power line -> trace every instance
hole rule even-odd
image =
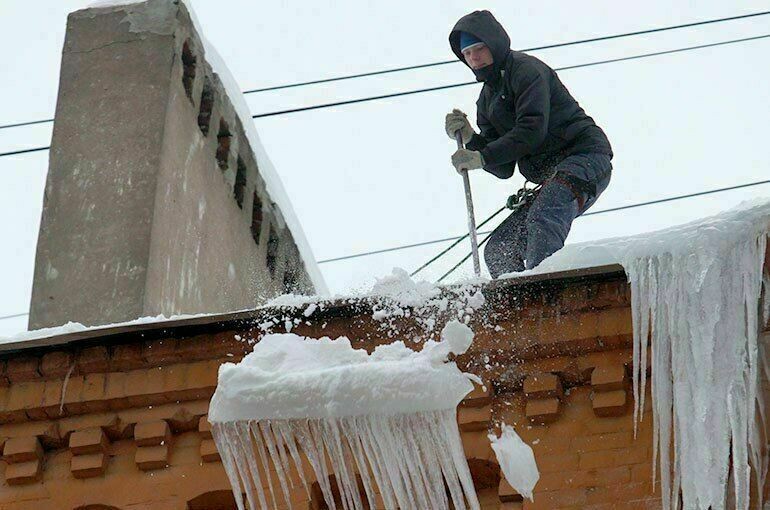
[[[41,151],[44,151],[50,149],[50,146],[43,147],[31,148],[8,152],[0,153],[0,157],[16,155]]]
[[[656,28],[597,37],[522,49],[518,51],[527,52],[538,51],[597,42],[648,34],[718,23],[767,15],[770,11],[764,11],[743,15],[713,19],[690,23]],[[359,78],[393,73],[457,63],[461,61],[454,59],[445,60],[409,66],[400,67],[328,78],[267,87],[248,90],[242,93],[248,94],[292,88]]]
[[[55,119],[41,119],[43,120],[30,121],[4,125],[0,125],[0,129],[12,128],[17,127],[46,123],[53,122]]]
[[[715,189],[683,195],[649,201],[596,211],[590,211],[577,218],[641,207],[706,195],[739,189],[751,187],[770,183],[770,179],[733,186]],[[463,235],[431,240],[423,242],[404,245],[367,252],[359,253],[351,255],[332,258],[319,261],[316,263],[320,264],[345,260],[406,249],[410,248],[430,245],[450,241],[461,241],[469,236],[467,233]],[[491,216],[485,220],[482,224],[489,220],[500,212],[500,209]],[[491,233],[493,231],[481,231],[477,233],[483,235]]]
[[[446,85],[375,96],[296,108],[252,115],[253,119],[320,109],[338,106],[342,106],[371,101],[429,92],[464,86],[477,85],[478,81],[471,81]],[[768,38],[770,34],[724,41],[675,49],[604,60],[591,62],[558,68],[554,68],[555,71],[563,71],[605,64],[634,60],[701,49],[757,40]]]
[[[15,314],[3,316],[0,316],[0,320],[2,320],[19,317],[26,316],[30,315],[28,314],[30,313],[18,313],[20,314]]]
[[[707,20],[689,23],[610,35],[534,47],[521,49],[518,51],[529,52],[558,48],[648,34],[725,22],[751,18],[770,14],[770,10],[748,14]],[[328,78],[261,88],[251,89],[243,92],[244,95],[248,94],[264,92],[353,79],[432,67],[460,62],[456,59],[446,60],[369,72],[359,73],[337,77]],[[12,128],[30,125],[53,122],[54,118],[3,125],[0,125],[0,129]]]
[[[377,100],[435,91],[464,86],[474,85],[479,82],[473,81],[414,90],[356,99],[297,108],[260,114],[252,115],[252,119],[300,112]],[[763,39],[770,37],[770,33],[758,36],[737,39],[656,52],[591,62],[569,66],[555,68],[556,71],[562,71],[633,60],[689,51]],[[0,153],[0,157],[15,155],[50,149],[50,146]]]

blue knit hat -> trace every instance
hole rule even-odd
[[[461,52],[467,48],[474,45],[479,44],[479,43],[484,44],[482,41],[472,34],[463,31],[460,35],[460,50]]]

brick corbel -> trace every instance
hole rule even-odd
[[[137,447],[135,455],[135,461],[140,470],[146,471],[164,468],[168,466],[172,435],[170,426],[166,420],[157,420],[155,421],[143,422],[137,423],[134,429],[134,437]]]
[[[601,417],[614,417],[624,415],[628,408],[628,375],[625,365],[620,363],[596,366],[591,374],[592,398],[592,405],[595,415]]]
[[[18,485],[32,483],[39,481],[41,477],[43,460],[44,454],[42,445],[37,436],[26,436],[24,437],[17,437],[6,440],[3,450],[3,458],[8,464],[5,475],[8,485]]]
[[[212,436],[211,425],[206,415],[199,418],[198,430],[201,436],[200,455],[203,462],[219,462],[221,459]]]
[[[561,400],[564,394],[562,384],[558,375],[551,373],[541,373],[528,376],[524,381],[523,388],[526,399],[525,413],[528,419],[533,423],[544,424],[555,421],[558,417],[560,412]]]
[[[71,460],[71,470],[75,478],[89,478],[103,475],[106,469],[108,458],[108,449],[110,442],[104,430],[100,427],[92,427],[70,433],[69,443],[69,447],[73,456]]]
[[[487,382],[480,385],[474,383],[474,388],[459,405],[458,410],[458,422],[460,430],[464,432],[486,430],[489,428],[492,416],[492,398],[491,385]]]

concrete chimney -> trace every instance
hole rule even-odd
[[[61,67],[61,75],[37,252],[29,321],[30,330],[60,325],[70,321],[91,325],[128,321],[142,316],[222,312],[254,307],[267,299],[283,292],[312,293],[324,286],[300,229],[285,198],[274,196],[276,175],[262,148],[249,139],[239,117],[223,82],[206,59],[205,47],[182,1],[152,0],[143,3],[81,10],[69,15]]]

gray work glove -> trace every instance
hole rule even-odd
[[[480,152],[466,149],[458,149],[451,157],[454,166],[458,173],[460,173],[464,170],[470,170],[482,168],[484,163],[483,158]]]
[[[467,144],[475,133],[469,122],[465,113],[458,109],[453,109],[453,111],[446,115],[445,124],[445,129],[447,134],[451,139],[455,140],[455,134],[458,130],[461,132],[463,144]]]

